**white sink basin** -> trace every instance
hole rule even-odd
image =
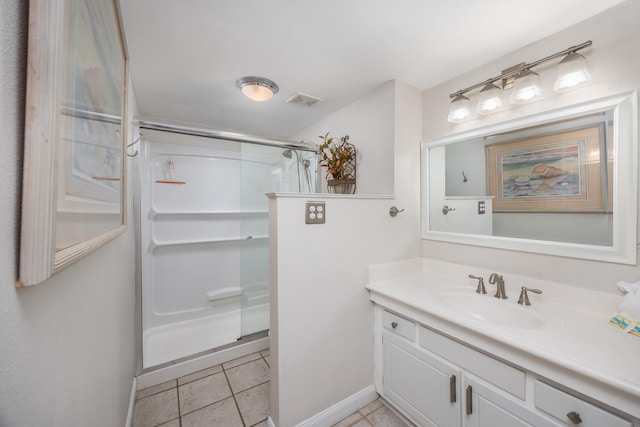
[[[544,325],[545,321],[532,312],[529,307],[518,306],[515,300],[509,299],[505,300],[497,299],[490,295],[459,293],[449,292],[441,295],[440,300],[447,308],[459,313],[471,316],[480,320],[502,326],[523,329],[533,329],[538,328]]]

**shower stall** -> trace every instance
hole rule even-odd
[[[143,369],[159,366],[234,343],[240,339],[269,329],[268,201],[264,193],[275,192],[316,193],[317,177],[316,147],[312,144],[274,141],[204,130],[140,121],[141,137],[136,169],[138,210],[141,276]]]

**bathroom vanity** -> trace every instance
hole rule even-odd
[[[429,259],[414,259],[407,261],[370,267],[368,289],[375,306],[375,360],[376,390],[391,404],[419,426],[559,426],[640,427],[640,370],[635,362],[640,355],[640,338],[619,331],[607,323],[622,297],[514,275],[504,275],[507,299],[494,298],[496,287],[486,282],[492,271]],[[530,306],[516,304],[522,286],[542,289],[542,294],[529,294]],[[468,278],[469,274],[484,277],[487,294],[476,293],[478,280]]]

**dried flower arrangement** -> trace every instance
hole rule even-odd
[[[346,135],[337,140],[336,138],[330,137],[328,132],[323,136],[318,136],[323,140],[319,147],[319,153],[322,157],[319,161],[320,166],[328,168],[326,174],[328,187],[330,192],[343,193],[355,193],[356,171],[356,149],[354,145],[348,142],[350,136]],[[335,187],[338,185],[342,186],[339,188]]]

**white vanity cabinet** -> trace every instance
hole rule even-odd
[[[567,426],[634,427],[633,423],[544,382],[534,374],[442,334],[421,324],[407,315],[399,314],[376,304],[375,309],[376,329],[376,383],[379,393],[418,426],[463,427],[530,426],[540,427],[553,426]]]
[[[535,400],[535,407],[556,418],[569,424],[575,424],[584,427],[596,427],[600,426],[615,427],[629,427],[633,425],[631,422],[616,416],[605,410],[589,403],[579,398],[538,380],[535,380],[534,388]]]
[[[463,383],[464,393],[464,403],[463,408],[465,415],[464,427],[490,427],[494,426],[525,427],[532,426],[541,427],[565,425],[560,423],[553,422],[528,408],[523,401],[519,402],[510,397],[496,387],[469,374],[465,374]]]
[[[459,406],[460,389],[459,382],[461,377],[459,369],[443,360],[420,350],[410,345],[391,333],[383,333],[384,357],[384,396],[404,411],[421,426],[459,426],[461,421],[461,414]]]

